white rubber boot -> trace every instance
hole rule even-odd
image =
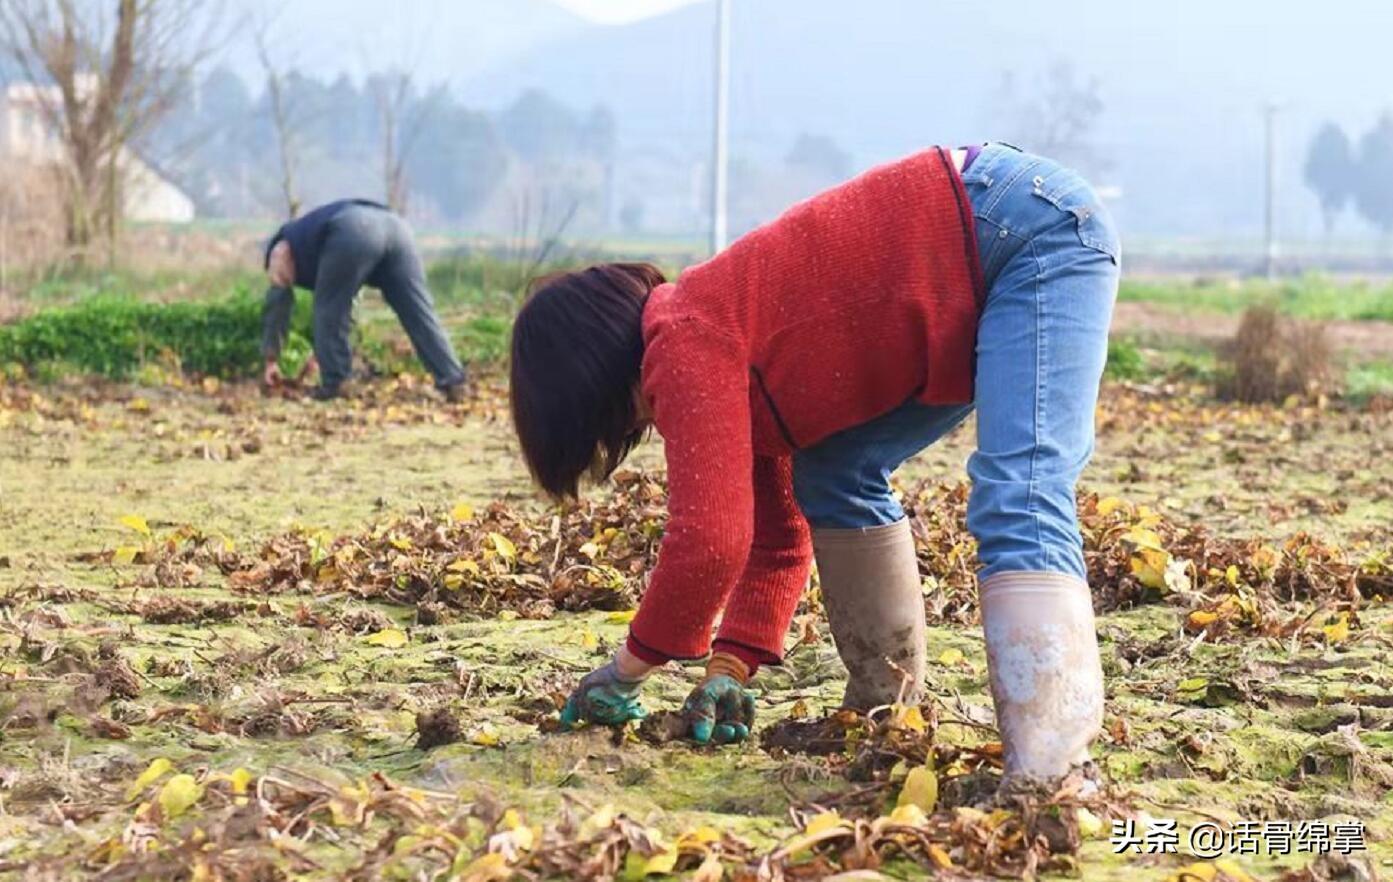
[[[1005,778],[1055,780],[1089,760],[1089,747],[1101,730],[1103,714],[1103,680],[1089,589],[1085,581],[1063,574],[1039,572],[998,573],[980,583],[980,605],[987,653],[990,687],[1005,754]]]

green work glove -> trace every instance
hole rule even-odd
[[[626,680],[620,674],[616,660],[612,659],[606,665],[585,676],[570,695],[560,715],[561,724],[569,729],[583,722],[614,726],[619,726],[636,719],[641,719],[647,714],[637,700],[643,680]]]
[[[682,710],[692,740],[700,744],[714,743],[723,744],[743,741],[749,736],[754,720],[754,695],[744,688],[749,676],[748,667],[735,656],[717,652],[708,664],[705,678],[688,696]]]

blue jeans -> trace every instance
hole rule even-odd
[[[979,445],[967,464],[972,483],[967,524],[977,540],[982,577],[1006,571],[1044,571],[1086,576],[1075,502],[1075,484],[1093,449],[1095,404],[1106,357],[1108,331],[1119,278],[1120,243],[1112,221],[1091,187],[1077,174],[1053,162],[1001,144],[991,144],[978,156],[963,177],[976,221],[976,232],[987,297],[979,323],[974,403],[960,406],[928,406],[912,400],[887,414],[834,435],[794,454],[794,489],[799,505],[812,527],[857,528],[894,523],[905,516],[890,487],[890,476],[903,462],[947,434],[976,408]]]

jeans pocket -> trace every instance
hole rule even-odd
[[[1036,188],[1034,194],[1052,204],[1059,210],[1073,215],[1079,240],[1085,246],[1109,256],[1115,265],[1119,263],[1121,250],[1119,235],[1110,214],[1094,191],[1083,179],[1071,175],[1072,180],[1063,186],[1047,189]]]

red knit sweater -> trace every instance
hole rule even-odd
[[[712,623],[725,610],[715,645],[755,665],[780,661],[785,634],[808,576],[811,559],[810,531],[793,500],[791,452],[890,411],[912,397],[929,404],[963,403],[972,400],[973,357],[982,290],[970,205],[947,151],[932,149],[877,168],[803,203],[652,293],[643,316],[642,389],[666,446],[670,518],[655,569],[627,641],[633,653],[651,663],[704,656],[710,648]]]

